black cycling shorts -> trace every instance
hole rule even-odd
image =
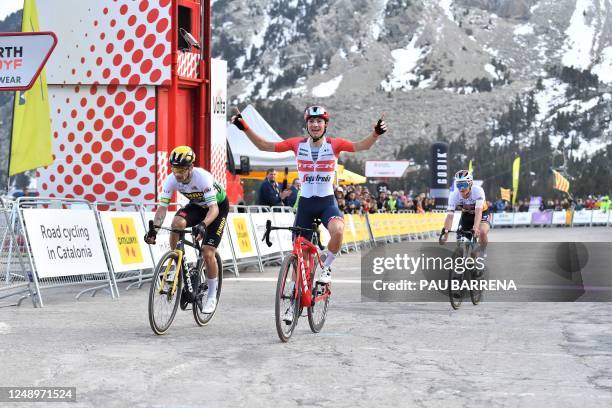
[[[473,229],[474,223],[475,214],[471,214],[466,212],[467,213],[463,213],[460,220],[459,225],[464,231],[469,231]],[[481,223],[484,222],[490,225],[489,218],[489,213],[488,209],[482,212],[482,216]]]
[[[219,213],[215,220],[206,228],[206,236],[204,244],[217,248],[221,241],[225,225],[227,221],[227,216],[229,212],[229,202],[227,198],[220,203],[217,203],[219,209]],[[176,212],[175,216],[184,218],[187,222],[187,227],[192,227],[202,222],[207,215],[208,209],[194,203],[190,203]]]

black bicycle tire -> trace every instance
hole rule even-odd
[[[470,297],[473,305],[477,305],[481,302],[483,293],[482,289],[475,290],[471,289],[472,287],[471,285],[470,288]],[[474,274],[473,276],[474,269],[470,269],[470,281],[474,279]]]
[[[300,315],[299,311],[300,309],[299,304],[301,297],[301,288],[296,283],[298,294],[297,299],[295,299],[293,307],[294,313],[293,321],[290,325],[286,325],[282,318],[283,318],[281,310],[281,300],[283,289],[283,284],[290,269],[290,265],[294,265],[294,269],[297,273],[296,267],[297,259],[294,254],[289,254],[284,260],[282,264],[278,275],[275,300],[275,320],[276,328],[279,339],[283,342],[287,342],[291,337],[297,324],[298,319]],[[286,335],[283,328],[289,326]]]
[[[315,324],[313,313],[314,315],[314,305],[307,308],[307,312],[308,320],[310,328],[313,333],[319,333],[322,329],[325,323],[329,302],[330,297],[328,295],[324,301],[322,316],[321,321]],[[312,273],[310,284],[312,289],[313,303],[316,293],[316,289],[314,276],[316,275],[316,263],[315,265],[315,269]],[[327,286],[325,291],[329,290]]]
[[[223,278],[223,264],[220,256],[218,252],[215,252],[215,258],[217,263],[218,271],[218,281],[216,298],[217,300],[217,305],[215,309],[212,313],[208,314],[200,313],[199,308],[195,302],[192,305],[194,319],[199,326],[204,326],[208,324],[216,312],[219,304],[222,286]],[[206,279],[206,275],[202,273],[205,267],[204,262],[200,271],[200,278],[202,283],[204,281],[201,279]],[[200,314],[208,316],[204,319],[200,319]]]
[[[459,295],[458,299],[453,296],[452,283],[455,275],[459,276],[460,284],[460,288],[464,277],[465,272],[461,274],[456,274],[454,269],[450,269],[449,273],[448,284],[448,288],[449,300],[451,305],[454,310],[458,310],[462,303],[463,299],[463,291],[459,289]]]
[[[182,279],[181,275],[182,269],[177,261],[178,255],[173,251],[169,251],[165,253],[157,264],[155,268],[150,287],[148,307],[150,327],[156,335],[162,335],[166,333],[170,327],[176,315],[178,308],[182,291]],[[163,265],[171,256],[177,265],[175,273],[175,279],[178,279],[175,299],[171,314],[169,319],[165,326],[166,327],[158,327],[154,317],[154,304],[156,283],[161,273],[164,273]]]

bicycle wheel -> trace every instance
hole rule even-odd
[[[328,296],[323,299],[318,301],[314,301],[318,295],[320,296],[329,292],[329,284],[322,285],[315,282],[314,278],[316,275],[317,264],[315,263],[314,269],[311,276],[310,283],[312,289],[314,305],[307,308],[307,312],[309,325],[313,333],[319,333],[324,325],[330,297]]]
[[[282,342],[287,342],[291,336],[297,324],[300,313],[300,308],[301,288],[296,284],[297,272],[297,259],[295,255],[291,254],[286,257],[281,266],[277,283],[275,307],[275,316],[277,333]],[[285,320],[286,314],[290,314],[293,319],[289,322]]]
[[[469,277],[471,285],[470,286],[470,297],[473,305],[478,305],[482,299],[483,291],[478,285],[474,290],[472,284],[479,283],[482,279],[483,275],[482,271],[478,272],[475,268],[471,268],[469,273]]]
[[[463,298],[463,292],[461,286],[465,277],[465,270],[461,273],[456,272],[453,267],[449,272],[448,288],[449,298],[452,307],[456,310],[461,306]],[[462,257],[462,250],[455,251],[455,258]]]
[[[149,320],[150,326],[155,334],[160,335],[164,334],[169,328],[177,312],[182,287],[181,270],[177,263],[179,258],[175,252],[169,250],[161,259],[156,266],[151,283],[148,308],[149,312]],[[170,282],[164,282],[162,287],[162,282],[166,269],[170,264],[170,270],[175,270],[174,279],[178,279],[176,291],[172,294]]]
[[[206,303],[208,299],[207,294],[208,290],[206,266],[204,262],[201,264],[204,265],[200,269],[200,283],[196,300],[192,307],[194,319],[199,326],[204,326],[212,319],[218,307],[219,303],[222,286],[223,276],[223,265],[219,254],[215,252],[215,257],[218,269],[218,281],[216,297],[217,302],[217,306],[212,313],[203,313],[201,309]]]

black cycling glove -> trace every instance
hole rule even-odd
[[[249,127],[246,122],[243,118],[241,114],[240,113],[238,114],[233,116],[231,122],[242,131],[245,131],[249,129]]]
[[[382,118],[380,119],[379,119],[374,129],[375,133],[379,136],[383,134],[387,131],[387,126],[384,120]]]

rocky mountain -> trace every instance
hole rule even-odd
[[[214,29],[214,54],[228,60],[230,73],[229,94],[235,104],[276,100],[300,110],[307,104],[315,103],[327,106],[332,114],[330,133],[353,139],[365,136],[380,113],[385,112],[391,131],[383,143],[378,144],[376,157],[392,159],[400,145],[437,138],[439,127],[445,140],[454,140],[464,132],[468,143],[474,143],[478,134],[486,133],[488,142],[501,144],[511,134],[499,135],[495,129],[500,117],[508,114],[508,105],[533,94],[539,115],[515,137],[528,143],[534,132],[549,132],[554,149],[565,138],[585,147],[573,154],[590,155],[610,143],[612,135],[610,94],[612,82],[612,0],[235,0],[216,0],[213,7]],[[571,135],[556,133],[550,125],[558,115],[570,112],[578,116],[597,116],[597,134],[584,135],[578,131]],[[584,93],[567,94],[567,84],[560,78],[563,67],[572,67],[580,73],[585,70],[597,77]]]
[[[595,158],[611,167],[612,109],[612,0],[214,0],[213,5],[213,54],[228,61],[230,104],[255,103],[264,116],[282,136],[292,136],[302,131],[301,111],[308,104],[321,104],[328,107],[332,115],[330,134],[357,140],[368,134],[383,111],[391,130],[376,147],[376,159],[412,159],[426,169],[427,160],[422,148],[435,138],[466,145],[456,166],[463,166],[472,153],[479,149],[481,157],[489,157],[504,150],[511,156],[533,145],[534,140],[546,137],[551,157],[560,154],[576,166],[567,168],[578,178]],[[0,136],[3,144],[7,139],[7,118],[10,113],[10,98],[0,95]],[[0,24],[0,32],[18,28],[21,14],[14,14]],[[358,161],[373,156],[369,153],[355,156]],[[2,145],[0,155],[8,150]]]

